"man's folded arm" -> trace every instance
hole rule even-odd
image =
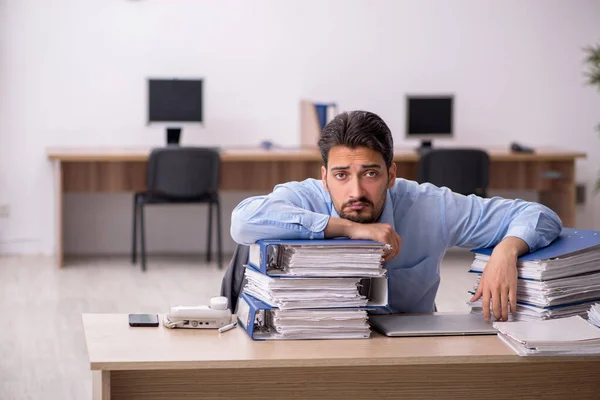
[[[248,245],[262,239],[322,239],[324,235],[324,230],[329,220],[330,215],[315,211],[315,201],[320,194],[315,193],[311,196],[305,193],[308,189],[301,183],[290,183],[283,185],[278,185],[270,195],[250,197],[242,202],[233,210],[231,224],[231,236],[235,242]]]
[[[540,204],[521,200],[510,200],[499,198],[484,199],[476,196],[464,196],[445,189],[442,198],[442,213],[448,247],[456,246],[473,249],[495,246],[506,237],[516,237],[522,239],[528,246],[530,251],[534,251],[551,243],[560,233],[562,229],[562,222],[556,213],[547,207]]]

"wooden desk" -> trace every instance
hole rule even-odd
[[[111,400],[150,400],[183,398],[222,399],[298,399],[302,398],[355,399],[526,399],[597,399],[600,392],[600,357],[518,357],[495,336],[408,338],[389,338],[374,334],[374,338],[359,340],[286,341],[252,341],[240,327],[221,334],[214,330],[194,330],[158,328],[129,328],[127,315],[87,314],[82,317],[93,380],[94,399]]]
[[[111,148],[57,148],[47,150],[48,158],[54,162],[55,173],[56,219],[56,259],[59,266],[63,265],[63,202],[63,193],[128,192],[145,190],[146,181],[146,166],[150,148],[127,149]],[[584,153],[567,152],[549,149],[536,149],[536,154],[512,154],[506,149],[489,149],[491,161],[490,170],[490,189],[503,190],[534,190],[540,194],[540,201],[557,212],[566,226],[573,226],[575,217],[575,159],[585,157]],[[254,191],[270,192],[276,184],[294,180],[303,180],[310,177],[320,178],[321,156],[317,149],[282,149],[266,150],[258,148],[227,149],[222,152],[221,190]],[[416,179],[418,155],[413,149],[395,149],[394,159],[397,165],[399,178]]]

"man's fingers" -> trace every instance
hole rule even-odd
[[[485,288],[482,289],[483,298],[482,302],[482,306],[484,317],[487,320],[491,319],[490,318],[490,294],[489,290],[485,290]],[[484,283],[480,283],[481,286]]]
[[[502,316],[502,311],[501,298],[500,293],[501,291],[499,287],[495,287],[497,288],[492,289],[491,293],[492,297],[492,308],[494,316],[496,319],[500,319]]]
[[[395,248],[394,244],[390,244],[391,248],[391,249],[385,251],[384,256],[384,261],[386,262],[390,260],[394,257],[395,253]]]
[[[392,251],[391,249],[386,251],[385,252],[383,256],[384,262],[390,261],[389,260],[391,257],[393,249]]]
[[[478,286],[476,292],[470,300],[472,302],[479,300],[482,296],[483,283],[480,281]]]
[[[510,310],[511,313],[515,313],[516,312],[517,304],[517,296],[516,285],[513,286],[515,286],[514,290],[512,287],[509,292]]]
[[[385,242],[389,244],[391,246],[391,250],[387,251],[384,257],[384,259],[386,262],[394,258],[399,252],[401,244],[401,240],[399,236],[398,236],[396,232],[392,232]]]
[[[500,290],[501,314],[501,316],[503,321],[508,321],[508,303],[509,299],[508,292],[509,288],[504,288]]]

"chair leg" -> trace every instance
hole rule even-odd
[[[220,199],[218,199],[216,203],[217,222],[217,252],[218,264],[218,268],[221,269],[223,268],[223,260],[222,241],[221,216],[220,203]]]
[[[145,272],[146,270],[146,249],[145,232],[144,203],[139,204],[140,220],[140,226],[141,248],[141,257],[142,271]]]
[[[212,202],[211,202],[209,203],[208,204],[208,223],[207,240],[206,257],[206,261],[207,263],[211,261],[211,257],[212,237]]]
[[[137,201],[138,197],[135,193],[133,199],[133,216],[132,239],[132,247],[131,260],[132,264],[136,264],[137,252],[137,216],[138,210]]]

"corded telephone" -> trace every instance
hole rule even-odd
[[[169,328],[215,329],[223,327],[231,323],[231,312],[228,308],[228,302],[226,297],[219,296],[211,298],[208,306],[204,305],[196,306],[180,306],[172,307],[169,314],[165,315],[163,322],[164,325]]]

